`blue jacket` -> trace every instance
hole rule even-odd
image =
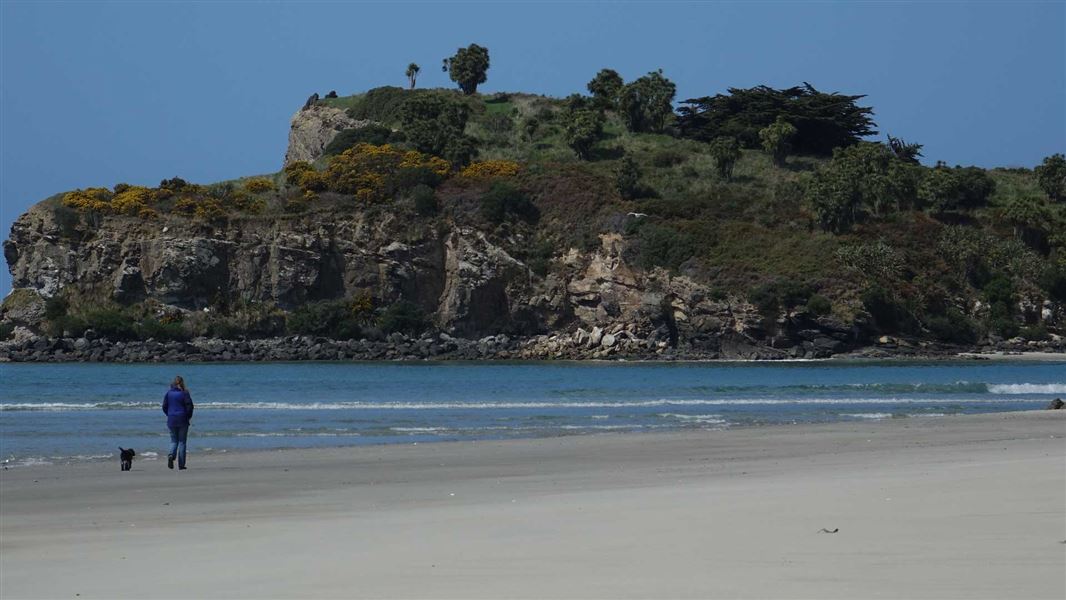
[[[194,407],[191,397],[187,391],[183,391],[173,386],[165,395],[162,405],[162,410],[167,416],[167,424],[169,428],[188,426],[193,415]]]

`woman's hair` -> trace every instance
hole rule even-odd
[[[183,391],[187,391],[183,378],[180,376],[175,376],[171,386],[179,389]]]

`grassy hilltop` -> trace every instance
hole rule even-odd
[[[58,219],[73,232],[97,224],[103,214],[143,219],[188,218],[208,224],[242,219],[282,221],[311,214],[359,211],[436,223],[439,227],[472,226],[491,235],[542,279],[566,267],[561,259],[570,250],[594,252],[605,232],[623,236],[627,263],[646,271],[662,269],[710,286],[716,299],[753,303],[769,320],[798,310],[860,325],[872,333],[971,344],[987,337],[1045,339],[1056,331],[1066,292],[1066,161],[1056,154],[1034,170],[919,165],[922,146],[876,133],[872,109],[861,105],[861,97],[824,93],[806,85],[786,90],[755,88],[689,100],[675,111],[673,84],[658,72],[627,83],[605,69],[588,85],[592,95],[560,99],[521,93],[476,94],[476,83],[461,90],[378,88],[356,95],[317,99],[310,104],[341,109],[364,125],[340,132],[313,163],[292,163],[279,173],[199,186],[174,177],[154,189],[123,185],[74,191],[52,199]]]

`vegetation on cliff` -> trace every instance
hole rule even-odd
[[[209,224],[238,219],[283,219],[302,214],[384,210],[443,227],[472,226],[498,241],[542,279],[566,267],[561,259],[570,249],[596,249],[601,233],[621,234],[626,262],[646,271],[662,269],[709,286],[718,297],[751,302],[766,318],[768,331],[782,313],[800,311],[857,325],[862,331],[969,344],[987,336],[1045,338],[1066,298],[1066,159],[1057,153],[1032,170],[920,165],[921,145],[890,137],[877,142],[873,108],[861,105],[863,96],[821,92],[809,84],[783,89],[758,86],[686,100],[674,111],[675,86],[660,69],[627,83],[612,69],[603,69],[588,83],[589,94],[560,99],[518,93],[476,94],[488,71],[488,50],[472,44],[443,63],[460,90],[414,89],[417,65],[408,68],[411,89],[380,87],[361,94],[317,100],[372,124],[339,132],[317,161],[291,163],[280,173],[208,185],[193,184],[176,177],[153,188],[126,185],[70,191],[51,204],[67,235],[89,237],[105,218],[192,219]],[[351,297],[324,300],[286,313],[262,307],[260,316],[242,321],[235,302],[219,302],[217,326],[252,333],[288,331],[353,336],[371,326],[388,331],[418,331],[429,321],[414,305]],[[104,328],[124,314],[131,325],[116,336],[177,335],[174,327],[127,306],[108,308],[115,314],[66,311],[48,317],[60,329]]]

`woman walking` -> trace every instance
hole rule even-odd
[[[162,409],[167,416],[167,425],[169,429],[171,441],[168,457],[168,468],[173,469],[175,458],[177,458],[179,470],[186,470],[186,446],[188,431],[194,408],[193,402],[181,376],[176,376],[163,400]]]

